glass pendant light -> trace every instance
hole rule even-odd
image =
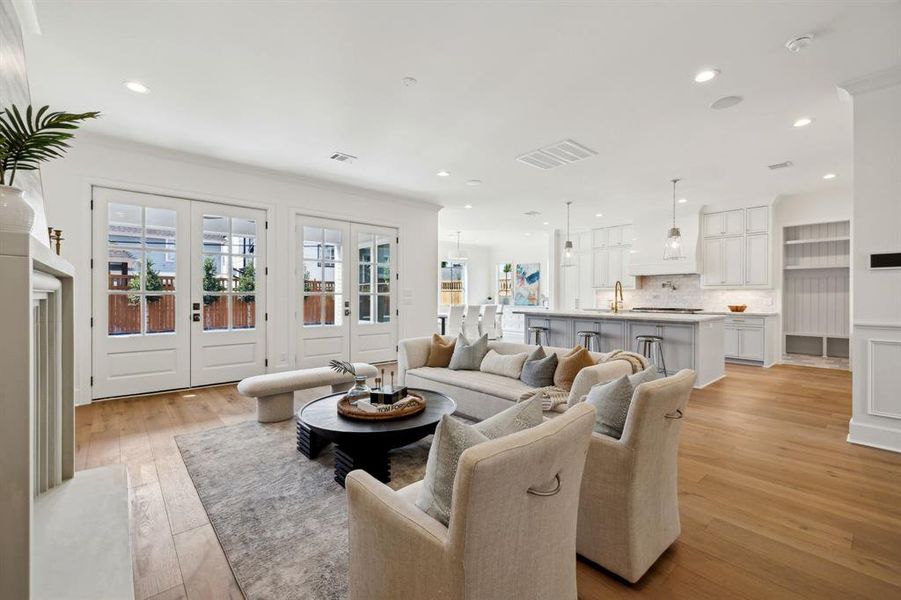
[[[681,180],[677,178],[672,180],[673,186],[673,219],[672,226],[669,231],[664,251],[664,260],[679,260],[683,259],[681,231],[676,225],[676,219],[675,215],[676,209],[676,184]]]
[[[567,221],[567,228],[566,239],[564,245],[563,254],[562,267],[570,267],[574,266],[574,246],[570,236],[570,208],[573,201],[566,201]]]
[[[456,234],[457,238],[456,247],[455,251],[453,248],[448,252],[447,260],[454,262],[463,262],[468,260],[468,253],[461,250],[460,245],[461,231],[457,231]]]

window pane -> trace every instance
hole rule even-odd
[[[234,329],[250,329],[255,327],[255,295],[236,295],[233,297],[232,310],[232,325]]]
[[[313,260],[322,258],[322,243],[323,231],[321,228],[307,227],[306,225],[303,229],[303,242],[304,246],[303,253],[303,258],[308,260],[313,259]]]
[[[157,252],[146,252],[145,256],[144,275],[145,279],[144,288],[147,292],[175,291],[175,253]]]
[[[143,252],[136,250],[110,248],[108,266],[108,288],[109,290],[141,292],[141,275]]]
[[[162,209],[147,207],[145,210],[146,226],[145,231],[145,243],[148,248],[159,249],[175,249],[176,245],[176,211],[168,209]]]
[[[372,250],[373,238],[372,234],[366,234],[362,233],[358,235],[358,261],[361,263],[365,263],[372,262]]]
[[[222,295],[205,295],[203,305],[203,330],[220,330],[228,328],[228,296]]]
[[[359,291],[363,294],[371,292],[371,284],[372,270],[371,265],[358,265],[358,275]]]
[[[390,311],[390,296],[380,295],[376,296],[377,306],[377,321],[380,323],[387,323],[391,321]]]
[[[203,252],[216,253],[228,252],[229,219],[227,217],[204,215],[203,220]]]
[[[342,231],[333,229],[324,229],[324,258],[328,260],[341,261],[343,260],[343,246]]]
[[[327,293],[341,293],[342,265],[340,264],[330,263],[326,262],[323,267],[323,291]]]
[[[158,295],[150,294],[145,297],[146,309],[146,333],[170,333],[175,331],[175,295]]]
[[[304,292],[322,292],[322,280],[323,276],[321,263],[316,261],[304,261]]]
[[[323,322],[327,325],[340,325],[342,321],[343,312],[343,307],[341,303],[341,296],[327,295],[322,297],[322,301],[324,310],[324,317]]]
[[[371,295],[360,295],[359,297],[358,314],[358,323],[372,323],[371,299]]]
[[[377,290],[380,293],[388,293],[390,290],[390,267],[380,265],[377,269],[378,273]]]
[[[237,254],[254,254],[256,242],[256,221],[242,218],[232,218],[232,247],[231,252]]]
[[[108,244],[131,246],[140,246],[142,237],[142,208],[138,206],[110,203],[108,207]]]
[[[390,263],[390,252],[391,246],[390,237],[382,235],[376,237],[377,262],[382,263]]]
[[[228,279],[228,268],[229,256],[203,256],[202,269],[203,276],[202,283],[204,292],[225,292]]]
[[[304,325],[308,326],[319,325],[322,323],[322,316],[323,296],[303,296],[303,303]]]
[[[135,296],[131,297],[126,294],[108,294],[108,334],[112,336],[120,335],[141,334],[141,309],[140,296]]]
[[[238,292],[251,292],[255,291],[256,276],[255,273],[255,257],[235,256],[232,259],[232,280],[233,282],[232,289]]]

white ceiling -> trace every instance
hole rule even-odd
[[[647,208],[668,209],[671,177],[684,177],[680,194],[696,205],[768,202],[778,194],[810,193],[824,187],[848,186],[851,178],[851,111],[835,90],[838,83],[901,63],[901,2],[789,2],[581,3],[361,2],[307,3],[250,1],[192,2],[36,1],[42,36],[27,36],[27,57],[34,102],[74,111],[101,109],[104,118],[88,126],[92,131],[171,148],[410,195],[444,204],[440,223],[445,232],[462,229],[471,241],[491,238],[491,232],[563,227],[563,201],[573,200],[573,229],[584,228]],[[569,137],[599,152],[596,157],[545,172],[516,162],[514,156]],[[813,46],[798,55],[787,52],[784,42],[809,31],[816,35]],[[720,112],[707,108],[716,98],[734,94],[746,98],[739,106]],[[697,85],[692,78],[701,67],[717,67],[723,73],[709,84]],[[142,80],[153,92],[145,97],[123,89],[124,79]],[[351,165],[328,160],[335,150],[361,157]],[[766,164],[793,160],[793,169],[769,173]],[[793,120],[807,114],[817,120],[805,129],[792,128]],[[419,85],[406,88],[401,78],[417,77]],[[840,174],[831,183],[821,180],[826,171]],[[482,179],[479,187],[465,186],[466,179]],[[527,210],[543,211],[537,218],[521,216]],[[435,177],[444,168],[453,176]]]

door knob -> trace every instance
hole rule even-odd
[[[345,316],[349,316],[351,315],[351,311],[349,308],[345,308],[344,313]]]
[[[192,314],[192,321],[194,322],[198,322],[202,319],[201,318],[199,313],[196,313]]]

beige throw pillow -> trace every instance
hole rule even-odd
[[[579,345],[574,348],[564,356],[558,356],[558,364],[554,374],[554,385],[567,391],[571,390],[574,381],[580,370],[586,367],[593,366],[595,363],[588,350]]]
[[[523,353],[508,355],[503,355],[498,353],[494,350],[489,350],[482,361],[480,368],[481,372],[491,373],[515,379],[519,379],[523,366],[529,353]]]
[[[441,336],[437,334],[433,334],[431,341],[429,355],[426,364],[427,367],[447,368],[450,362],[454,349],[456,340],[452,339],[447,341]]]

